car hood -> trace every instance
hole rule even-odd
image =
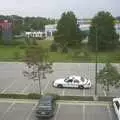
[[[64,78],[59,78],[61,79],[57,79],[53,82],[58,83],[64,83]]]

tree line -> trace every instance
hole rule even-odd
[[[45,25],[50,24],[54,24],[56,20],[54,19],[47,18],[41,17],[23,17],[15,15],[6,16],[2,15],[0,15],[0,20],[7,20],[13,23],[13,33],[14,35],[18,35],[25,31],[38,30],[39,30],[43,31],[45,27]]]
[[[115,19],[111,14],[111,13],[103,11],[98,12],[92,19],[91,24],[89,31],[89,33],[85,34],[85,32],[81,31],[78,24],[77,23],[77,19],[75,15],[72,11],[67,11],[69,12],[64,12],[61,17],[57,25],[57,31],[54,36],[54,40],[55,44],[56,44],[63,49],[68,48],[80,48],[81,42],[81,41],[85,39],[86,35],[88,36],[88,45],[91,50],[95,51],[96,49],[96,41],[97,43],[97,50],[99,51],[103,51],[116,49],[119,43],[119,36],[116,32],[115,25]]]

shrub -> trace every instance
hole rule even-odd
[[[60,96],[60,100],[75,100],[78,101],[76,100],[81,101],[93,101],[93,96]]]
[[[56,52],[58,49],[58,45],[56,43],[52,43],[50,47],[50,51],[52,52]]]
[[[115,97],[105,96],[99,96],[98,99],[100,101],[111,101],[112,103],[112,99]]]
[[[28,95],[28,99],[38,99],[42,96],[39,94],[35,93],[31,93],[29,94]]]

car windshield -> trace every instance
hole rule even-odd
[[[41,106],[41,104],[38,108],[40,109],[38,110],[52,110],[52,107],[50,106]]]
[[[68,77],[67,77],[63,80],[66,81],[70,78]]]
[[[51,104],[49,103],[45,103],[47,102],[43,103],[45,102],[41,103],[39,103],[38,108],[41,110],[52,110]]]

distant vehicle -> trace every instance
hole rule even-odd
[[[115,112],[118,118],[118,120],[120,120],[120,98],[113,98],[113,104]]]
[[[46,117],[44,118],[48,117],[47,118],[54,116],[56,108],[56,104],[55,99],[51,96],[44,96],[42,97],[41,97],[37,105],[36,110],[36,116],[37,118]]]
[[[89,79],[81,77],[82,76],[78,76],[72,75],[73,76],[69,76],[65,78],[58,79],[53,82],[53,87],[64,88],[62,87],[73,88],[77,88],[81,89],[86,88],[91,88],[91,81]]]

